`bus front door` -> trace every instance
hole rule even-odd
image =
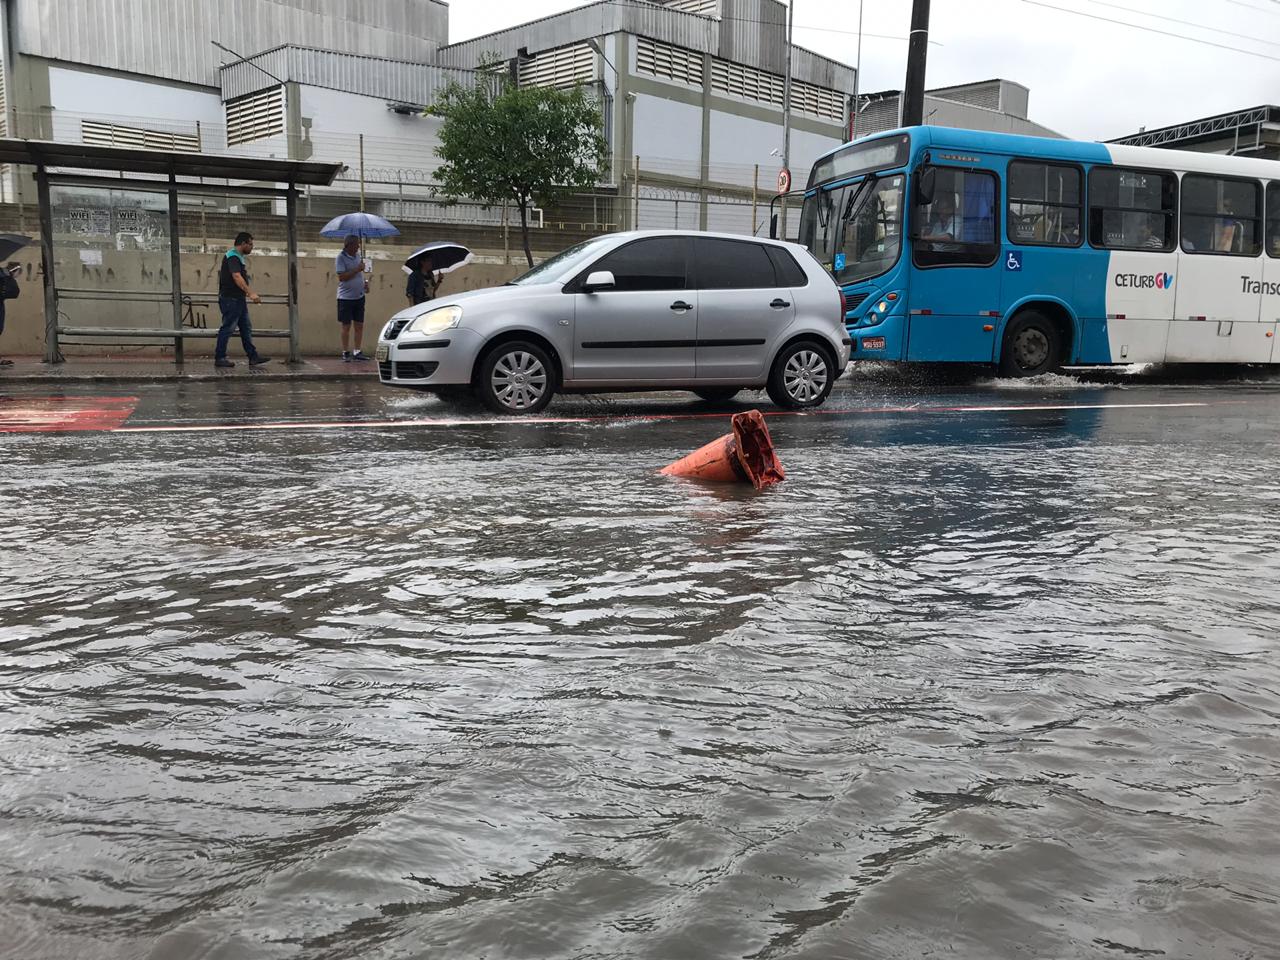
[[[1002,265],[999,261],[1001,249],[997,236],[997,177],[992,171],[934,166],[929,196],[917,196],[912,208],[912,276],[908,306],[910,313],[906,361],[992,362],[994,354],[994,333],[983,329],[999,315]]]

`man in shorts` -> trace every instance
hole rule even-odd
[[[345,237],[343,249],[335,259],[335,272],[338,281],[337,294],[337,317],[341,326],[342,360],[347,361],[362,361],[370,359],[363,352],[361,348],[368,283],[365,278],[363,259],[359,256],[360,238],[354,235]]]

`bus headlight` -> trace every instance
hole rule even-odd
[[[458,326],[463,312],[461,307],[455,306],[448,306],[423,312],[411,322],[406,331],[428,335],[436,334],[448,329]]]

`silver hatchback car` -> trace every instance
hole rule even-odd
[[[398,312],[381,332],[376,354],[382,383],[448,395],[460,388],[472,389],[492,411],[509,414],[532,414],[544,409],[555,393],[687,388],[707,401],[725,401],[742,389],[764,387],[775,404],[790,408],[815,407],[823,402],[851,356],[843,297],[830,275],[800,246],[783,242],[708,233],[636,231],[598,237],[565,250],[505,286],[444,297]]]

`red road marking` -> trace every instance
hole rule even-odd
[[[459,418],[425,418],[396,420],[271,422],[248,424],[226,424],[119,427],[115,433],[177,433],[351,429],[391,429],[445,427],[530,426],[657,421],[673,421],[714,419],[723,420],[730,416],[729,412],[710,413],[636,414],[563,417]],[[870,407],[851,409],[822,408],[808,411],[764,411],[765,417],[802,416],[863,416],[879,414],[913,414],[1070,411],[1081,410],[1193,408],[1248,403],[1242,400],[1151,403],[991,405]]]
[[[0,433],[31,433],[54,432],[109,431],[119,428],[134,410],[138,402],[137,397],[73,397],[7,398],[0,397]]]

